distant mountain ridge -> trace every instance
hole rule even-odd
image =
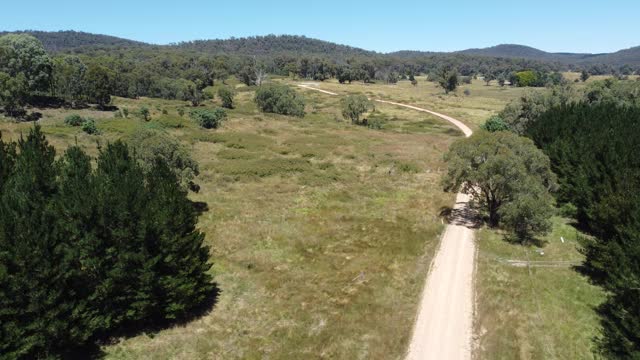
[[[522,58],[535,60],[560,62],[562,63],[587,64],[604,63],[614,65],[635,65],[640,64],[640,46],[622,50],[612,53],[600,53],[596,54],[586,53],[566,53],[568,52],[552,53],[546,52],[532,47],[514,44],[502,44],[496,46],[478,49],[469,49],[457,52],[462,54],[512,58]]]
[[[189,41],[165,45],[156,45],[112,36],[73,31],[58,31],[54,32],[27,30],[16,33],[29,33],[42,41],[47,50],[55,52],[72,51],[90,47],[147,47],[152,46],[190,50],[212,54],[230,54],[254,56],[288,54],[307,54],[343,59],[352,56],[390,56],[402,58],[411,58],[428,56],[460,54],[470,56],[478,56],[500,58],[512,58],[577,65],[604,64],[619,66],[625,65],[640,66],[640,46],[609,53],[594,54],[582,53],[551,53],[527,46],[515,44],[503,44],[491,47],[469,49],[453,52],[434,52],[407,50],[384,54],[359,48],[301,36],[289,35],[273,35],[238,38]],[[3,35],[10,32],[0,32]]]

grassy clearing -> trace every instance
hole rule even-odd
[[[554,222],[554,231],[545,238],[546,243],[542,248],[544,255],[540,255],[538,248],[507,243],[499,232],[482,228],[477,233],[479,249],[476,289],[477,315],[475,321],[477,340],[476,359],[592,359],[592,339],[597,333],[599,323],[593,308],[603,299],[602,291],[588,283],[587,279],[568,266],[554,267],[532,267],[508,265],[504,260],[557,261],[581,262],[583,256],[578,252],[577,231],[563,220],[558,218]]]
[[[396,107],[380,106],[376,111],[389,122],[382,131],[349,124],[339,116],[338,98],[307,94],[307,117],[300,119],[259,113],[251,101],[252,91],[243,87],[236,97],[237,105],[220,130],[200,130],[186,115],[179,117],[178,110],[188,104],[179,101],[114,99],[114,105],[131,110],[129,119],[114,118],[111,112],[43,110],[44,118],[39,122],[59,152],[75,142],[95,154],[99,143],[127,137],[141,127],[153,127],[167,132],[189,146],[200,165],[200,193],[191,195],[194,200],[206,202],[210,210],[201,216],[199,225],[212,247],[213,273],[221,292],[215,308],[199,320],[151,334],[143,334],[103,348],[108,359],[213,359],[290,359],[294,358],[361,359],[401,359],[408,343],[423,281],[443,228],[437,211],[453,201],[452,195],[443,193],[439,185],[443,153],[460,134],[449,125]],[[64,126],[63,119],[69,113],[95,117],[101,136],[85,135],[80,129]],[[0,126],[6,137],[15,137],[32,125],[0,122]],[[152,121],[147,122],[133,115],[142,105],[150,108]],[[206,102],[206,106],[216,106],[216,100]]]
[[[382,83],[370,84],[364,84],[360,82],[355,82],[351,84],[340,84],[334,80],[322,82],[321,88],[338,93],[363,93],[370,97],[410,104],[436,111],[461,119],[468,123],[472,128],[476,128],[491,116],[497,114],[511,100],[530,90],[525,88],[499,87],[495,82],[487,87],[482,80],[473,80],[471,84],[461,84],[456,92],[446,96],[443,90],[434,83],[426,81],[426,77],[417,77],[418,85],[414,87],[409,81],[401,81],[394,85],[390,85]],[[427,115],[422,115],[427,121],[439,121],[438,119]],[[469,96],[464,95],[465,88],[471,92]]]

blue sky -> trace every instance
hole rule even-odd
[[[77,30],[111,35],[160,44],[186,40],[237,37],[271,34],[296,34],[383,52],[407,49],[431,51],[449,51],[507,43],[523,44],[549,51],[588,52],[608,52],[640,45],[640,1],[636,0],[475,0],[441,1],[425,0],[368,1],[328,0],[319,1],[303,0],[269,0],[185,1],[112,0],[99,2],[74,0],[6,1],[2,6],[0,17],[0,30],[36,29],[41,30]]]

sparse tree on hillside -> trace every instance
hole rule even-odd
[[[458,75],[457,71],[453,66],[449,65],[441,66],[437,71],[436,78],[439,85],[444,89],[446,94],[456,89],[458,85]]]
[[[580,78],[582,82],[586,82],[589,79],[590,75],[586,70],[582,70],[580,77]]]
[[[492,71],[486,70],[483,74],[483,79],[485,83],[486,86],[489,86],[491,81],[495,80],[496,78],[496,77]]]
[[[257,86],[262,86],[263,83],[268,79],[268,75],[264,68],[261,66],[255,68],[255,82]]]
[[[507,75],[504,73],[500,73],[502,74],[498,75],[497,80],[500,87],[504,87],[507,79]]]

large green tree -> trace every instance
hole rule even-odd
[[[112,80],[115,76],[113,71],[106,67],[101,65],[91,64],[86,72],[87,92],[87,96],[89,101],[96,104],[100,107],[103,108],[111,102],[111,95],[113,88],[113,84]]]
[[[528,211],[547,214],[552,201],[533,202],[522,196],[529,193],[544,194],[556,188],[555,175],[551,172],[549,158],[537,148],[531,140],[512,133],[503,131],[491,133],[479,131],[470,137],[460,140],[453,144],[446,156],[448,171],[443,181],[446,191],[461,191],[471,195],[485,208],[490,226],[499,226],[502,215],[509,219],[526,218],[534,219],[520,211]],[[518,236],[528,236],[535,235],[538,229],[545,230],[544,226],[530,224],[524,233],[512,226]]]
[[[9,34],[4,36],[0,37],[0,48],[2,49],[0,55],[0,72],[3,72],[13,77],[23,74],[27,82],[27,87],[29,92],[48,92],[50,89],[52,70],[52,63],[41,42],[33,36],[25,34]]]

